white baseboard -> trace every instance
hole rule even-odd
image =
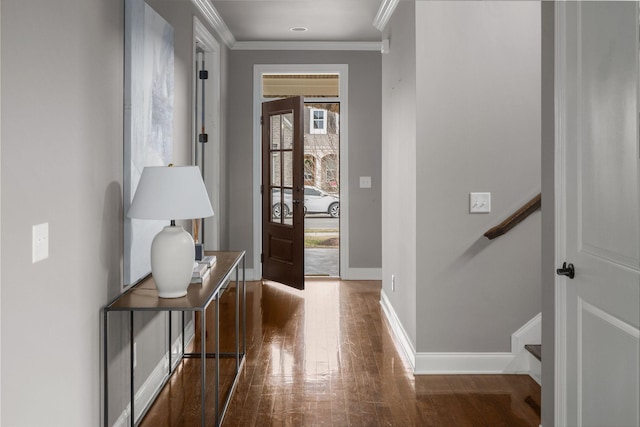
[[[348,268],[341,272],[341,276],[342,280],[382,280],[382,268]]]
[[[381,291],[381,296],[380,303],[393,335],[397,344],[409,363],[411,368],[415,370],[416,362],[416,352],[414,347],[397,315],[383,289]]]
[[[151,402],[154,397],[160,390],[160,388],[169,368],[169,353],[167,352],[161,359],[152,372],[135,394],[134,402],[135,406],[138,410],[146,408]],[[131,425],[130,417],[131,415],[131,405],[129,403],[113,425],[113,427],[127,427]],[[173,343],[171,348],[173,367],[177,365],[178,357],[181,353],[182,345],[182,333]],[[194,324],[191,320],[185,327],[185,346],[188,346],[191,341],[194,337]],[[134,421],[138,422],[139,414]]]
[[[537,344],[541,343],[541,313],[539,313],[519,329],[511,335],[511,351],[514,356],[514,359],[505,370],[505,373],[522,374],[529,374],[534,380],[540,384],[540,376],[541,366],[540,362],[525,349],[525,344]]]
[[[341,272],[340,278],[343,280],[382,280],[382,268],[349,268]],[[261,271],[247,268],[246,271],[246,281],[257,281],[262,280],[262,276]]]
[[[382,289],[380,303],[400,351],[404,354],[412,367],[415,375],[440,374],[488,374],[519,373],[531,375],[533,379],[539,382],[532,370],[533,364],[530,360],[532,356],[524,348],[524,344],[534,344],[540,342],[541,314],[537,315],[512,335],[512,345],[511,352],[451,352],[416,352],[394,309],[384,291]]]
[[[506,352],[499,352],[495,353],[483,352],[457,352],[453,353],[437,352],[416,353],[416,366],[414,372],[415,375],[428,374],[497,374],[504,373],[506,368],[513,359],[513,354]]]
[[[539,313],[519,329],[512,334],[511,343],[511,349],[512,353],[516,353],[524,349],[524,346],[528,344],[537,344],[541,343],[541,313]]]
[[[250,268],[246,268],[245,273],[246,275],[245,280],[248,281],[258,281],[262,280],[262,276],[261,269],[257,270],[257,269]],[[240,280],[242,277],[242,273],[240,273]]]
[[[533,356],[534,355],[529,354],[530,362],[530,367],[528,372],[529,376],[541,386],[542,385],[541,376],[541,362]]]

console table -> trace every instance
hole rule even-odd
[[[200,393],[201,425],[205,427],[206,391],[206,358],[215,358],[214,390],[215,394],[215,426],[221,424],[232,394],[236,386],[246,351],[246,293],[245,270],[245,252],[220,251],[222,252],[207,252],[206,255],[215,255],[217,259],[215,264],[211,267],[209,276],[204,279],[202,283],[193,283],[189,285],[186,296],[179,298],[159,298],[152,276],[131,287],[109,304],[103,308],[104,406],[104,426],[109,427],[109,386],[108,367],[109,343],[108,334],[109,314],[113,312],[128,312],[130,331],[130,426],[137,426],[134,408],[135,394],[134,379],[135,375],[134,362],[134,312],[182,312],[182,349],[179,358],[199,358],[201,362],[201,389]],[[219,335],[220,298],[235,280],[235,353],[221,353]],[[184,341],[185,312],[200,312],[199,326],[200,352],[186,353]],[[220,358],[231,357],[236,359],[233,382],[224,402],[220,406]],[[213,353],[206,353],[206,310],[211,302],[215,302],[215,330],[214,335],[215,345]],[[177,364],[172,361],[171,336],[171,315],[169,315],[169,334],[168,345],[169,365],[159,390],[163,388],[172,375]],[[139,421],[142,421],[152,402],[141,411]]]

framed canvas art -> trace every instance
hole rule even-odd
[[[153,238],[168,223],[164,221],[141,220],[128,218],[127,213],[144,167],[167,165],[171,163],[172,153],[174,74],[174,55],[173,42],[174,34],[172,26],[142,0],[125,0],[125,23],[124,154],[123,200],[124,225],[123,283],[125,287],[136,283],[150,273],[150,249]]]

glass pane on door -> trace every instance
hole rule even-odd
[[[293,160],[293,155],[292,151],[282,151],[283,163],[283,180],[282,184],[284,187],[293,188],[293,172],[292,168]]]
[[[270,117],[271,127],[271,149],[280,149],[281,123],[281,115],[275,115]]]
[[[282,141],[282,145],[284,149],[293,149],[293,113],[287,113],[282,116],[282,134],[283,136]]]
[[[288,225],[293,225],[292,209],[293,207],[292,193],[293,185],[293,114],[291,113],[273,115],[269,117],[271,130],[270,143],[270,168],[269,175],[270,179],[269,186],[271,205],[271,209],[270,222]]]

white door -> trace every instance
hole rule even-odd
[[[557,89],[558,169],[556,193],[560,213],[557,248],[558,263],[566,262],[575,265],[575,277],[557,276],[557,293],[556,348],[558,355],[556,369],[557,393],[556,398],[557,424],[572,426],[640,426],[640,273],[640,155],[638,132],[638,8],[637,2],[567,2],[557,6],[556,61],[558,84]]]

